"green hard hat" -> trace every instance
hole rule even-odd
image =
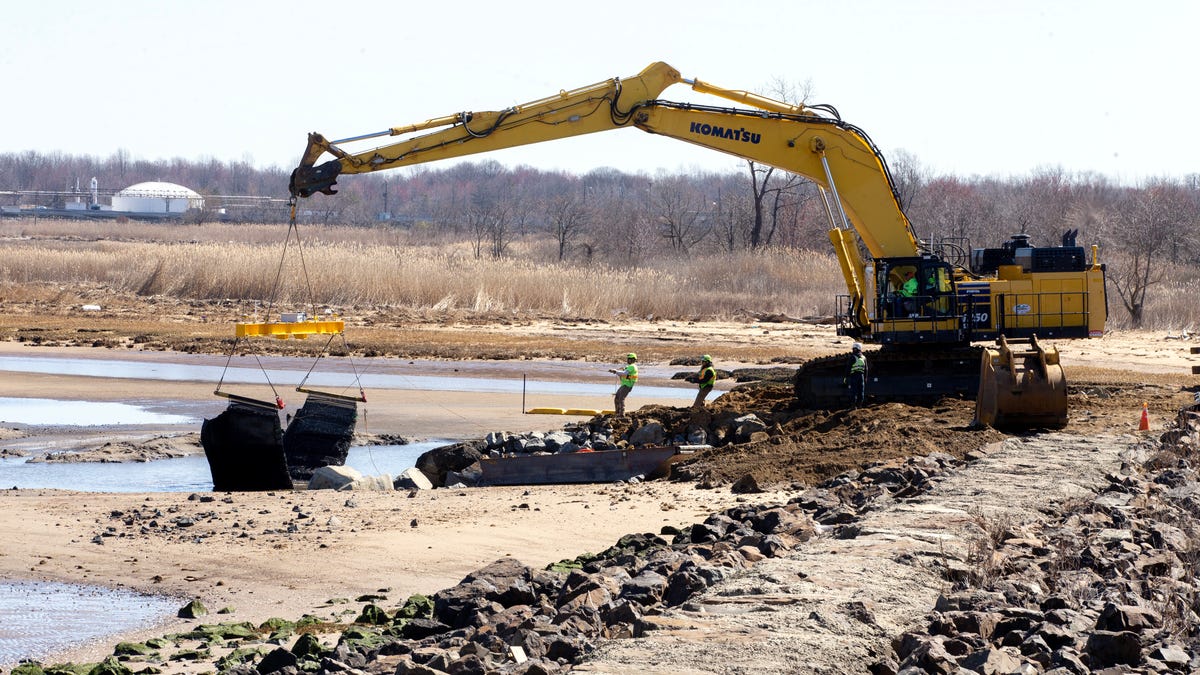
[[[637,360],[637,355],[634,353],[628,353],[627,356],[627,360]]]
[[[702,358],[702,362],[707,362],[711,364],[712,360],[711,356],[707,355],[703,355]]]

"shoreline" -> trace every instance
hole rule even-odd
[[[19,543],[0,552],[0,579],[93,585],[188,600],[196,597],[212,610],[233,606],[234,613],[204,619],[261,622],[273,617],[294,619],[306,613],[331,612],[325,601],[335,597],[358,597],[390,587],[403,594],[435,592],[458,583],[462,576],[502,557],[514,557],[539,566],[609,546],[632,527],[656,532],[664,524],[683,525],[736,502],[735,496],[681,484],[642,484],[477,488],[459,491],[437,490],[408,497],[403,493],[346,493],[295,491],[271,493],[197,493],[217,497],[204,503],[186,493],[101,493],[38,489],[0,491],[0,537]],[[572,417],[523,414],[518,396],[488,392],[396,390],[373,389],[357,430],[367,434],[394,434],[413,440],[435,437],[450,440],[476,439],[494,431],[524,432],[559,428]],[[151,401],[215,416],[228,402],[212,396],[211,382],[86,377],[68,373],[20,373],[21,396],[65,400]],[[197,425],[128,425],[88,427],[5,424],[25,435],[5,434],[4,447],[20,447],[29,454],[95,448],[122,438],[197,434]],[[523,361],[458,363],[446,361],[418,364],[447,374],[468,371],[470,376],[509,375],[516,369],[534,368],[549,381],[569,382],[577,364]],[[89,359],[128,359],[165,364],[185,355],[76,347],[36,347],[0,341],[0,354]],[[117,640],[144,640],[193,625],[197,622],[166,617],[147,629],[126,631],[44,657],[46,662],[102,660]],[[122,531],[122,519],[112,513],[132,514],[150,505],[173,518],[190,513],[196,522],[185,531],[166,527],[152,535]],[[544,403],[580,408],[611,408],[611,395],[562,395]],[[679,400],[643,399],[667,404],[691,402],[692,391],[681,386]],[[205,514],[213,529],[201,532],[199,514]]]

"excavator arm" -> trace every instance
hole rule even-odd
[[[632,78],[615,78],[498,111],[463,112],[331,142],[315,132],[311,134],[300,164],[292,173],[290,189],[294,196],[307,197],[318,192],[331,194],[338,175],[372,172],[594,133],[628,126],[633,112],[671,85],[685,81],[676,69],[657,61]],[[341,145],[386,136],[410,136],[404,140],[355,154],[342,149]],[[327,152],[336,158],[321,164],[315,163]]]
[[[317,133],[310,134],[300,165],[292,173],[290,188],[292,195],[305,198],[318,192],[333,194],[338,175],[379,171],[632,126],[651,133],[669,137],[796,173],[811,179],[834,196],[833,213],[846,215],[841,224],[854,227],[873,257],[912,256],[918,252],[917,238],[899,203],[882,156],[861,129],[813,109],[787,104],[745,91],[724,89],[701,81],[681,77],[678,70],[657,61],[632,78],[616,78],[498,111],[464,112],[332,142]],[[661,100],[657,98],[671,84],[687,83],[696,91],[747,105],[749,109],[722,108]],[[343,145],[386,136],[409,136],[397,142],[357,153],[345,151]],[[326,152],[336,159],[316,164]]]
[[[949,266],[923,248],[901,206],[885,160],[864,131],[843,121],[832,107],[793,105],[741,90],[733,90],[682,77],[673,67],[658,61],[631,78],[615,78],[498,111],[463,112],[333,142],[311,133],[300,164],[292,173],[290,188],[293,198],[333,193],[339,175],[372,172],[628,127],[690,143],[807,177],[820,187],[831,226],[829,234],[850,295],[847,334],[869,338],[895,348],[874,355],[876,379],[887,385],[873,396],[905,399],[969,393],[969,361],[980,357],[963,344],[980,332],[1019,337],[1033,331],[1097,334],[1103,329],[1103,268],[1097,264],[1082,270],[1073,248],[1051,251],[1035,265],[1029,248],[980,249],[980,264],[997,270],[993,277],[976,277],[956,288],[942,271],[947,289],[925,282],[935,303],[900,305],[876,287],[891,269],[949,270]],[[984,402],[995,403],[981,414],[981,421],[1008,419],[1036,423],[1065,424],[1065,396],[1056,354],[1038,347],[1031,333],[1032,352],[1006,351],[984,359]],[[821,406],[845,396],[836,384],[844,377],[842,359],[816,359],[798,370],[795,385],[798,401]],[[694,91],[732,102],[736,108],[658,99],[673,84],[689,84]],[[399,136],[403,139],[358,153],[345,148],[368,139]],[[954,301],[969,303],[967,312],[946,311]],[[860,254],[859,238],[871,257],[869,265]],[[318,163],[327,154],[334,158]]]
[[[612,79],[498,111],[463,112],[331,142],[318,133],[310,134],[300,165],[292,172],[290,190],[294,197],[308,197],[318,192],[332,195],[339,175],[378,171],[621,128],[630,126],[805,176],[820,185],[833,226],[829,233],[861,326],[867,326],[868,276],[851,229],[856,232],[873,258],[915,256],[920,245],[902,209],[882,155],[862,130],[841,120],[830,107],[824,111],[788,104],[746,91],[726,89],[698,80],[682,78],[678,70],[656,61],[634,77]],[[696,91],[725,99],[748,108],[726,108],[657,99],[668,86],[684,83]],[[354,154],[342,146],[375,138],[405,136],[403,140]],[[325,153],[335,158],[318,165]]]

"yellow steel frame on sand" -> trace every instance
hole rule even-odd
[[[609,410],[581,409],[569,409],[549,407],[537,407],[526,410],[526,414],[550,414],[593,417],[599,415],[612,415],[615,411]]]
[[[274,337],[278,339],[286,339],[291,338],[304,339],[311,335],[336,335],[344,332],[344,320],[313,320],[311,321],[281,322],[237,322],[236,327],[236,337]]]

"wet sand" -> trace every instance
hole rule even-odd
[[[326,602],[384,591],[393,607],[413,592],[429,594],[458,583],[468,572],[508,555],[534,567],[604,549],[629,532],[657,532],[665,525],[687,525],[739,500],[727,490],[700,490],[691,484],[644,483],[627,485],[480,488],[407,493],[286,492],[221,495],[205,503],[184,493],[103,494],[48,490],[0,490],[0,538],[8,542],[0,554],[0,578],[84,583],[175,596],[181,605],[197,597],[211,610],[233,608],[228,615],[206,617],[204,621],[248,621],[257,624],[273,616],[295,619],[307,612],[329,620],[346,607]],[[114,637],[98,644],[42,658],[48,661],[101,659],[118,639]],[[124,635],[120,639],[142,639],[180,630],[197,622],[171,619],[155,628]],[[142,533],[148,512],[161,513],[160,526]],[[173,525],[181,517],[194,523],[185,527]]]

